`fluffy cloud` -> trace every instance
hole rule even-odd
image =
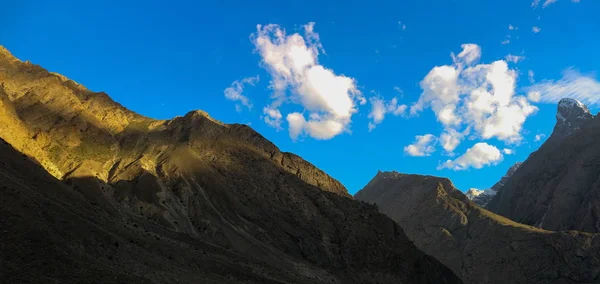
[[[558,80],[546,80],[538,83],[527,88],[529,98],[533,101],[537,101],[547,103],[557,103],[561,98],[568,97],[576,99],[586,104],[592,105],[596,105],[600,104],[600,83],[597,79],[590,75],[585,75],[573,69],[568,69],[563,72],[562,78]]]
[[[539,33],[541,30],[541,28],[536,26],[533,26],[532,28],[532,32],[535,33]]]
[[[520,132],[523,124],[527,117],[537,111],[536,107],[531,105],[524,96],[515,96],[516,72],[508,68],[507,62],[500,59],[490,64],[473,64],[481,57],[481,49],[477,46],[472,44],[462,45],[463,51],[457,56],[452,55],[455,64],[434,67],[420,83],[423,92],[417,102],[412,105],[410,111],[412,115],[416,115],[427,107],[431,108],[444,129],[440,137],[443,148],[448,152],[452,152],[460,143],[465,135],[472,134],[474,138],[487,139],[496,138],[507,143],[515,143],[522,139]]]
[[[464,137],[464,134],[450,128],[451,129],[446,129],[440,136],[440,142],[442,146],[447,153],[452,153],[458,146],[462,141]]]
[[[502,151],[503,153],[507,155],[511,155],[515,153],[514,152],[513,150],[508,148],[504,148]]]
[[[465,170],[471,168],[479,169],[485,166],[496,164],[502,160],[503,156],[499,149],[493,146],[483,142],[482,143],[478,143],[466,151],[467,152],[454,160],[449,160],[439,166],[438,169]]]
[[[411,156],[430,156],[435,150],[435,144],[437,143],[437,139],[434,135],[430,134],[420,135],[415,137],[415,142],[412,144],[404,147],[404,152]]]
[[[371,104],[371,111],[368,116],[371,120],[368,126],[370,131],[375,130],[376,125],[380,123],[384,120],[386,114],[391,114],[395,116],[405,115],[408,106],[404,104],[399,105],[396,97],[392,98],[389,102],[385,102],[384,99],[377,95],[370,98],[369,100]]]
[[[521,56],[509,54],[505,56],[505,61],[514,63],[515,64],[525,59],[525,56]]]
[[[353,78],[335,74],[332,70],[326,68],[318,63],[318,55],[324,51],[318,35],[314,30],[314,23],[310,23],[304,26],[304,37],[297,33],[287,35],[285,30],[278,25],[270,24],[265,26],[257,25],[257,32],[250,37],[262,59],[262,64],[268,71],[272,78],[270,86],[273,91],[273,102],[265,108],[263,118],[267,124],[277,128],[281,127],[281,105],[288,102],[300,105],[308,114],[308,119],[304,117],[304,113],[294,112],[287,115],[286,119],[290,125],[290,135],[294,140],[300,135],[305,134],[317,139],[330,139],[349,129],[352,115],[357,112],[356,105],[366,103],[366,100],[358,89]],[[293,127],[290,122],[294,123]]]
[[[232,83],[230,87],[229,87],[224,90],[224,94],[227,99],[235,102],[239,102],[240,104],[236,104],[236,110],[240,112],[242,108],[240,105],[246,106],[248,109],[252,109],[252,104],[248,98],[249,97],[243,96],[243,92],[245,85],[249,85],[254,86],[259,80],[259,76],[245,78],[240,81],[237,80]]]

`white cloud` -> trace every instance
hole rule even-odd
[[[500,162],[503,158],[503,156],[499,149],[494,146],[490,145],[486,143],[482,142],[483,143],[478,143],[466,151],[467,152],[454,160],[449,160],[439,166],[437,170],[445,168],[455,170],[465,170],[471,168],[479,169],[485,166],[496,164]]]
[[[538,134],[536,135],[535,136],[534,141],[537,142],[541,141],[542,139],[546,137],[546,135],[544,134]]]
[[[460,65],[460,64],[471,65],[471,64],[476,62],[477,61],[481,58],[481,49],[477,44],[473,44],[469,43],[470,44],[462,44],[461,47],[463,50],[456,56],[452,53],[451,55],[454,60],[455,64]]]
[[[536,26],[533,26],[532,28],[532,32],[535,33],[539,33],[541,30],[542,29]]]
[[[532,91],[528,93],[528,99],[533,102],[540,102],[541,98],[541,93],[537,91]]]
[[[402,89],[400,87],[396,86],[393,87],[394,91],[395,91],[401,96],[399,97],[403,97],[404,93]]]
[[[290,102],[299,105],[308,112],[308,120],[304,117],[305,123],[300,124],[298,115],[305,115],[296,111],[292,117],[296,123],[295,127],[302,126],[302,129],[290,129],[290,136],[295,139],[294,135],[306,134],[316,139],[330,139],[349,129],[352,115],[357,112],[356,105],[366,103],[366,99],[358,89],[354,79],[343,75],[338,75],[318,63],[318,55],[324,51],[319,36],[314,30],[314,23],[310,23],[304,26],[304,37],[297,33],[287,35],[285,30],[277,25],[271,24],[264,26],[258,24],[256,33],[251,36],[253,42],[262,59],[262,64],[268,71],[272,78],[270,86],[273,91],[273,102],[265,108],[265,122],[272,126],[281,127],[281,117],[272,115],[275,110],[281,114],[279,109],[283,103]]]
[[[400,116],[405,115],[407,110],[408,106],[404,104],[399,105],[396,97],[392,98],[389,102],[385,102],[383,98],[377,95],[370,98],[371,106],[371,111],[368,116],[371,120],[368,125],[370,131],[376,128],[376,125],[380,123],[384,120],[386,114],[391,114],[395,116]]]
[[[513,150],[508,148],[504,148],[502,151],[503,153],[507,155],[511,155],[515,153],[514,152]]]
[[[418,157],[426,156],[430,156],[435,150],[435,144],[437,143],[437,139],[434,135],[430,134],[423,135],[419,135],[415,137],[415,142],[412,144],[404,147],[404,152],[411,156],[420,156]]]
[[[306,122],[306,121],[303,115],[299,113],[295,112],[287,115],[286,120],[288,120],[290,137],[295,141],[304,130]]]
[[[518,27],[514,26],[511,24],[510,23],[508,28],[510,28],[508,29],[512,31],[513,30],[518,30]]]
[[[503,40],[501,43],[501,44],[505,45],[510,43],[510,39],[506,38],[508,39]]]
[[[525,59],[525,56],[521,56],[509,54],[505,56],[505,61],[514,63],[515,64]]]
[[[533,84],[534,82],[535,84],[535,74],[533,70],[528,70],[528,76],[529,82]]]
[[[527,88],[529,98],[536,98],[538,102],[551,103],[557,103],[561,99],[567,97],[576,99],[588,105],[596,105],[600,104],[600,83],[593,75],[585,75],[573,69],[568,69],[563,72],[562,78],[558,80],[546,80],[538,83]]]
[[[411,114],[416,115],[424,109],[430,107],[444,128],[440,138],[442,145],[447,152],[453,151],[460,143],[465,135],[473,131],[473,138],[487,139],[496,138],[507,143],[516,143],[522,139],[520,132],[523,124],[527,117],[537,111],[536,107],[531,105],[524,96],[515,96],[516,71],[509,69],[506,61],[501,60],[488,64],[472,64],[480,55],[480,48],[475,48],[470,45],[463,45],[463,54],[475,53],[471,60],[456,60],[462,56],[453,57],[455,64],[434,67],[420,83],[423,92],[417,102],[411,106]]]
[[[238,102],[250,109],[252,108],[252,104],[248,98],[243,95],[244,85],[249,85],[254,86],[259,80],[259,76],[245,78],[240,81],[237,80],[232,83],[230,87],[229,87],[224,90],[224,94],[227,99],[236,102]],[[242,110],[242,108],[238,103],[235,106],[238,112]]]
[[[558,1],[556,0],[546,0],[543,4],[543,8],[545,8],[550,5]]]
[[[279,130],[281,129],[282,117],[283,117],[281,113],[278,109],[267,106],[263,108],[263,112],[265,115],[263,118],[266,124],[270,126]]]
[[[455,150],[464,138],[464,134],[460,133],[459,132],[455,130],[450,128],[451,129],[446,129],[440,136],[440,141],[442,146],[446,152],[451,153]]]
[[[532,5],[531,3],[531,7],[535,9],[536,8],[539,6],[540,2],[540,0],[533,0]]]

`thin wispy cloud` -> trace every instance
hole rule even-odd
[[[557,0],[546,0],[543,4],[543,8],[547,8],[546,7],[557,2]]]
[[[405,116],[408,106],[404,104],[399,104],[397,97],[393,97],[390,101],[386,102],[380,95],[376,94],[369,99],[371,105],[371,111],[368,117],[371,120],[368,125],[369,131],[374,130],[378,124],[382,122],[387,114],[390,114],[396,116]]]
[[[547,136],[544,134],[537,134],[536,136],[535,134],[534,141],[535,142],[539,142]]]
[[[568,69],[563,71],[562,78],[557,80],[545,80],[538,83],[527,88],[528,96],[542,103],[556,103],[560,101],[560,99],[567,97],[576,99],[588,105],[596,105],[600,104],[600,82],[592,75],[585,75],[574,69]]]
[[[534,33],[538,33],[541,32],[541,28],[537,26],[533,26],[532,28],[532,32]]]
[[[515,63],[515,64],[525,59],[525,56],[522,56],[509,54],[505,56],[505,60],[508,62]]]
[[[244,89],[246,85],[254,86],[259,80],[258,74],[257,76],[245,78],[241,80],[237,80],[232,83],[231,86],[225,89],[224,92],[225,97],[229,100],[236,102],[235,107],[238,112],[242,111],[242,106],[246,107],[251,110],[253,106],[250,100],[247,96],[243,95]]]

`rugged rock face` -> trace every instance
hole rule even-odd
[[[0,138],[12,145],[2,145],[0,180],[3,197],[0,201],[1,219],[0,272],[12,282],[115,282],[189,283],[201,280],[208,283],[240,282],[275,283],[460,283],[451,271],[416,248],[393,221],[370,206],[354,200],[339,182],[294,154],[285,153],[246,125],[227,125],[213,119],[204,112],[198,110],[167,121],[152,120],[132,112],[113,101],[104,93],[95,93],[66,78],[29,63],[20,61],[0,47]]]
[[[522,163],[519,162],[514,165],[510,167],[506,174],[495,184],[489,189],[485,190],[476,190],[472,191],[470,190],[465,194],[468,198],[481,207],[485,207],[489,202],[497,193],[504,185],[508,180],[516,171]]]
[[[572,231],[566,232],[553,232],[517,223],[481,208],[470,201],[446,179],[428,176],[406,175],[394,172],[380,173],[369,184],[355,195],[357,199],[376,204],[381,211],[389,216],[402,226],[409,237],[420,248],[428,254],[433,256],[452,269],[466,283],[598,283],[600,278],[600,235]]]
[[[518,222],[550,230],[574,230],[590,232],[600,232],[600,144],[597,139],[600,135],[600,118],[592,116],[586,106],[574,99],[562,99],[559,104],[557,112],[557,123],[552,134],[539,150],[531,154],[523,164],[507,182],[503,188],[490,202],[486,207],[490,210]]]

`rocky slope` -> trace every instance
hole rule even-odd
[[[510,167],[506,174],[495,184],[489,189],[483,190],[472,189],[468,191],[465,195],[471,200],[478,205],[484,208],[489,202],[512,176],[520,166],[523,163],[519,162],[514,165]]]
[[[600,118],[593,116],[585,105],[573,99],[562,99],[559,104],[556,117],[557,122],[552,134],[544,144],[536,152],[532,153],[524,163],[506,183],[502,190],[490,201],[486,208],[496,213],[507,217],[515,221],[550,230],[576,230],[590,232],[600,232],[600,144],[597,139],[600,135]]]
[[[466,283],[600,283],[600,234],[592,234],[572,231],[566,232],[553,232],[517,223],[481,208],[470,201],[446,179],[428,176],[406,175],[394,172],[380,172],[369,184],[355,195],[356,199],[377,204],[380,211],[388,215],[403,227],[410,239],[414,240],[416,245],[428,254],[433,256],[449,267]]]
[[[93,92],[74,82],[28,62],[21,62],[0,46],[0,138],[9,143],[2,148],[8,158],[2,160],[2,217],[0,224],[4,233],[0,253],[3,276],[16,282],[128,282],[187,283],[203,280],[207,282],[310,283],[454,283],[461,282],[447,268],[418,250],[395,223],[372,207],[354,200],[340,183],[298,156],[282,151],[246,125],[227,125],[213,119],[202,111],[193,111],[184,116],[164,121],[150,119],[131,112],[113,101],[104,93]]]

